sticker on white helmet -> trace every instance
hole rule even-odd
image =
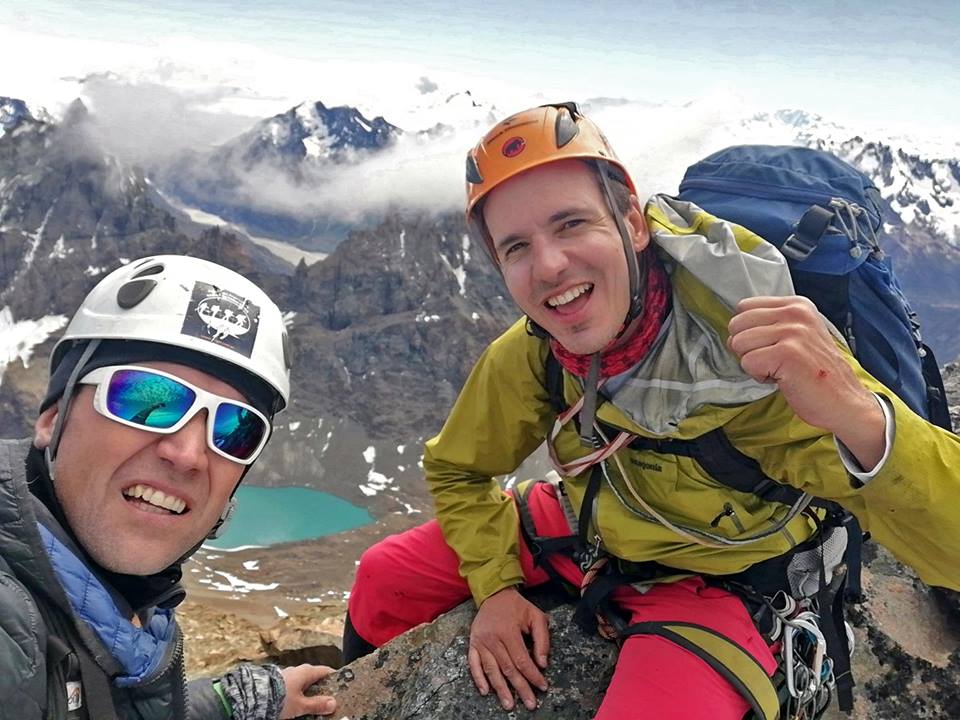
[[[210,341],[229,348],[247,357],[251,356],[258,329],[260,308],[248,300],[235,294],[198,281],[194,286],[190,302],[185,315],[181,333]]]

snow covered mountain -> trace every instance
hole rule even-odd
[[[320,211],[311,210],[309,202],[312,191],[330,181],[330,175],[340,167],[356,164],[388,148],[404,132],[380,116],[369,119],[354,107],[342,106],[329,108],[319,101],[302,103],[278,115],[262,120],[240,136],[206,153],[191,153],[161,171],[157,180],[165,192],[185,206],[216,215],[243,228],[251,235],[293,243],[309,250],[329,251],[345,236],[350,226]]]
[[[400,129],[388,122],[380,115],[369,121],[357,108],[345,106],[327,108],[321,101],[313,103],[303,103],[257,124],[248,132],[221,148],[218,153],[239,157],[247,168],[266,162],[293,168],[300,162],[347,162],[356,160],[361,153],[380,150],[402,133]]]
[[[12,131],[16,128],[25,120],[33,120],[33,117],[25,102],[19,99],[0,96],[0,135]]]
[[[397,110],[397,122],[409,132],[414,132],[431,137],[451,135],[462,130],[477,129],[481,132],[505,115],[493,104],[476,98],[470,90],[448,93],[437,91],[428,94],[409,107]]]

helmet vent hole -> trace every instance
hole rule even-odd
[[[579,128],[570,111],[565,105],[557,108],[558,109],[555,125],[555,133],[557,148],[562,148],[574,139],[579,133]]]
[[[473,184],[480,184],[484,182],[475,158],[472,153],[467,155],[466,162],[466,172],[467,182]]]
[[[128,282],[121,286],[117,293],[117,302],[120,307],[124,309],[130,309],[134,307],[144,300],[156,286],[157,282],[152,279],[141,279]]]
[[[164,264],[156,264],[141,270],[140,270],[131,277],[136,278],[140,278],[146,276],[155,275],[163,272],[164,268]]]
[[[288,334],[285,330],[282,335],[282,345],[283,361],[286,369],[289,370],[292,368],[292,350]]]

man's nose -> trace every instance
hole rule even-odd
[[[181,429],[174,433],[162,436],[157,445],[157,451],[160,457],[168,461],[181,471],[205,470],[208,462],[206,432],[207,410],[200,410]]]
[[[533,273],[536,280],[547,283],[553,283],[560,279],[569,264],[569,261],[566,250],[560,243],[550,239],[545,239],[534,243],[533,258]]]

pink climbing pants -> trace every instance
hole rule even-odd
[[[418,624],[432,620],[470,597],[469,587],[458,571],[458,557],[445,541],[436,520],[388,538],[368,549],[361,558],[349,603],[350,620],[360,636],[377,647]],[[597,720],[626,720],[645,718],[660,720],[741,720],[750,707],[736,689],[699,657],[664,638],[639,634],[624,641],[614,674],[597,715]],[[630,623],[649,621],[691,622],[709,627],[745,648],[771,676],[777,662],[737,597],[696,577],[669,584],[661,584],[642,594],[627,585],[615,591],[614,601],[630,614]],[[539,482],[529,494],[529,506],[539,535],[553,538],[571,534],[553,487]],[[521,540],[521,562],[527,587],[549,581],[546,571],[536,566],[526,544]],[[583,573],[568,556],[551,555],[551,563],[566,581],[579,585]]]

